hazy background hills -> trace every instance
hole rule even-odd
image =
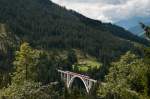
[[[125,29],[138,36],[144,37],[142,36],[144,36],[144,32],[139,23],[142,22],[147,25],[150,25],[150,17],[144,18],[146,17],[141,18],[143,17],[134,17],[126,20],[122,20],[116,23],[118,25],[125,28]]]

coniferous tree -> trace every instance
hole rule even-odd
[[[77,58],[76,54],[74,50],[69,50],[67,57],[67,68],[65,69],[69,70],[72,70],[74,64],[77,63]]]
[[[77,59],[76,52],[73,50],[69,50],[67,60],[71,63],[69,64],[73,64],[77,63]]]
[[[28,43],[24,43],[20,46],[20,50],[16,52],[16,55],[14,63],[14,67],[16,72],[12,75],[14,75],[13,80],[14,81],[17,83],[19,83],[25,81],[31,80],[33,81],[37,81],[37,76],[38,76],[37,72],[37,68],[39,61],[40,55],[40,51],[36,50],[34,50],[30,47]]]

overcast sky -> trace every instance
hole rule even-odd
[[[116,22],[120,20],[131,18],[136,16],[137,17],[145,17],[150,16],[150,0],[51,0],[54,2],[60,5],[64,6],[69,9],[72,9],[83,14],[84,15],[90,18],[101,20],[104,22]]]

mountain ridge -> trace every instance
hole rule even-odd
[[[0,7],[3,9],[0,9],[1,16],[0,17],[0,22],[5,23],[10,27],[11,31],[21,39],[21,41],[25,41],[30,43],[32,47],[39,48],[37,49],[51,50],[52,48],[61,49],[67,49],[72,48],[81,49],[83,52],[88,53],[103,60],[105,56],[106,57],[110,60],[115,58],[119,56],[120,54],[125,52],[134,48],[134,45],[130,42],[138,42],[144,44],[146,44],[147,41],[136,36],[127,31],[122,28],[112,24],[108,23],[103,23],[99,21],[90,19],[82,15],[71,10],[68,10],[63,7],[59,6],[48,0],[25,0],[27,1],[15,0],[17,2],[14,2],[14,0],[1,0],[0,3]]]

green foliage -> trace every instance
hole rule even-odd
[[[12,80],[16,83],[20,83],[26,81],[31,81],[40,82],[46,84],[52,81],[55,81],[57,75],[56,70],[58,63],[57,63],[58,61],[53,54],[51,57],[49,54],[43,51],[37,50],[30,47],[28,43],[24,43],[20,46],[20,50],[16,52],[16,55],[14,63],[14,68],[15,72],[13,74]]]
[[[54,98],[52,99],[56,98],[55,99],[58,97],[58,93],[55,91],[54,90],[53,86],[51,85],[47,85],[43,86],[42,87],[40,83],[30,82],[32,81],[28,82],[26,82],[26,81],[21,84],[23,85],[18,85],[14,83],[7,88],[5,88],[2,90],[0,90],[1,94],[0,93],[0,98],[5,99],[44,99],[42,98],[47,99],[49,99]]]
[[[1,70],[0,71],[0,89],[4,87],[7,87],[10,82],[11,82],[11,78],[9,74],[9,72]]]
[[[67,62],[63,65],[66,65],[64,69],[63,67],[63,69],[72,71],[72,65],[78,62],[77,57],[77,56],[74,50],[69,50],[67,54],[67,59],[65,59],[65,62]]]
[[[73,11],[68,11],[68,10],[57,5],[48,0],[27,0],[25,1],[15,0],[0,0],[0,13],[1,13],[0,20],[1,21],[8,24],[12,30],[21,40],[29,42],[32,46],[37,48],[40,49],[48,50],[53,48],[60,49],[67,49],[74,48],[82,50],[82,51],[90,54],[91,55],[98,57],[99,59],[103,59],[104,55],[106,58],[104,59],[109,60],[113,59],[117,57],[122,53],[126,52],[128,50],[133,48],[133,44],[126,40],[132,40],[130,41],[144,43],[145,41],[138,37],[133,35],[124,29],[114,25],[90,19],[87,18]]]
[[[54,49],[62,50],[71,49],[78,49],[85,53],[87,53],[92,56],[96,57],[103,65],[101,70],[95,70],[90,74],[97,77],[101,77],[101,74],[105,75],[108,69],[108,66],[111,61],[119,57],[123,53],[130,49],[134,49],[133,45],[130,41],[136,42],[145,43],[145,41],[133,35],[124,29],[109,23],[103,23],[95,20],[89,19],[73,11],[70,11],[55,4],[48,0],[0,0],[0,22],[5,23],[10,28],[9,30],[2,27],[0,31],[4,32],[11,31],[11,33],[1,33],[0,48],[1,52],[0,53],[0,65],[4,71],[8,73],[13,72],[11,71],[12,65],[12,60],[15,60],[14,65],[15,65],[14,69],[15,73],[13,73],[13,82],[21,83],[25,80],[31,80],[41,82],[42,84],[46,84],[57,79],[56,70],[57,66],[62,68],[71,70],[72,65],[76,60],[75,55],[67,55],[70,57],[67,59],[60,59],[55,55],[49,53],[48,51]],[[14,48],[10,47],[11,43],[18,45],[17,41],[25,41],[30,43],[33,48],[30,47],[26,44],[25,48],[21,49],[16,53],[16,57],[13,56]],[[1,54],[2,50],[4,54],[7,53],[8,55]],[[8,77],[3,75],[2,75],[3,78]],[[16,40],[16,36],[20,38]],[[40,50],[35,50],[32,48],[38,49]],[[10,80],[7,82],[11,82]]]
[[[135,55],[129,52],[127,52],[126,55],[122,56],[119,62],[116,62],[112,63],[112,67],[109,70],[109,72],[105,79],[106,81],[104,84],[103,82],[99,88],[98,93],[98,94],[100,97],[107,98],[111,98],[111,97],[115,99],[140,99],[145,96],[147,96],[148,92],[147,76],[146,77],[148,70],[147,72],[148,68],[147,66],[143,61],[143,60],[139,58]]]
[[[17,38],[14,33],[9,32],[9,30],[6,24],[4,24],[0,23],[0,88],[1,88],[8,85],[11,81],[10,82],[10,78],[9,74],[12,68],[12,64],[14,56],[14,51],[19,43],[19,42]]]
[[[145,48],[144,51],[145,55],[144,53],[144,59],[145,63],[149,64],[148,65],[148,74],[147,72],[148,80],[148,94],[150,97],[150,48]]]
[[[14,49],[16,48],[19,41],[18,42],[17,38],[13,33],[9,32],[9,30],[6,25],[7,24],[1,24],[0,22],[0,69],[3,70],[9,70],[11,66],[10,66],[11,64],[10,63],[12,62],[13,54]]]
[[[99,68],[103,65],[101,63],[94,59],[90,58],[87,58],[79,60],[79,62],[73,65],[73,68],[78,68],[78,71],[86,73],[87,72],[91,70],[91,71],[95,69],[101,69]]]
[[[50,83],[50,77],[54,78],[55,75],[51,75],[54,73],[54,68],[53,66],[51,71],[51,68],[47,68],[47,67],[49,64],[50,66],[50,61],[48,59],[47,54],[41,51],[37,50],[31,48],[28,43],[24,43],[20,46],[20,50],[16,52],[16,55],[14,63],[14,70],[15,70],[12,76],[12,80],[10,86],[9,84],[8,88],[4,88],[1,90],[1,94],[0,97],[6,99],[4,98],[11,99],[43,99],[44,96],[44,99],[49,99],[53,97],[58,97],[58,93],[57,93],[51,84],[49,85],[42,86],[39,82],[44,83]],[[47,65],[46,63],[47,61],[48,63]],[[55,64],[51,64],[52,66],[53,65]],[[56,62],[54,62],[55,63],[56,65]]]
[[[143,44],[147,44],[147,41],[138,37],[133,35],[124,29],[109,23],[104,23],[94,20],[85,17],[73,11],[70,11],[55,4],[48,0],[0,0],[0,22],[4,23],[6,24],[0,24],[0,88],[2,88],[0,93],[3,98],[18,99],[49,99],[51,98],[56,99],[66,99],[69,93],[64,90],[62,92],[58,92],[50,85],[45,85],[59,79],[57,76],[56,69],[59,67],[66,70],[72,70],[72,65],[78,62],[76,54],[73,50],[69,51],[66,59],[60,57],[53,51],[50,54],[49,50],[54,50],[78,49],[83,52],[95,57],[102,63],[102,67],[99,70],[90,68],[96,66],[97,68],[97,63],[93,61],[87,62],[85,66],[92,65],[87,68],[91,71],[89,73],[91,77],[98,79],[106,74],[108,70],[110,62],[118,58],[122,54],[131,49],[133,50],[137,48],[134,47],[134,42],[142,43]],[[98,93],[99,97],[110,98],[120,98],[118,99],[127,98],[135,99],[138,98],[145,98],[150,92],[150,83],[149,64],[149,53],[146,52],[145,57],[145,63],[140,59],[131,53],[127,53],[125,56],[121,57],[121,60],[112,64],[112,66],[109,70],[109,72],[105,79],[106,82],[100,86]],[[23,43],[20,48],[16,53],[15,59],[13,54],[15,49],[19,43],[19,41],[26,41],[30,43],[33,48],[30,47],[28,43]],[[72,99],[76,98],[82,99],[90,97],[78,96],[78,92],[68,97]],[[12,66],[12,60],[14,60],[13,64],[14,66],[13,71],[11,70]],[[13,72],[12,78],[10,79],[9,73]],[[61,86],[59,90],[62,90],[63,86]],[[10,26],[10,29],[5,28]],[[62,95],[59,98],[58,95]]]
[[[33,50],[29,45],[28,43],[23,43],[20,48],[20,50],[16,52],[16,55],[14,63],[15,69],[13,70],[17,71],[12,75],[14,75],[13,80],[16,83],[25,82],[23,81],[27,80],[37,81],[37,75],[38,77],[37,71],[37,67],[39,62],[40,54],[41,52],[37,50]]]
[[[77,57],[77,56],[74,50],[71,50],[69,51],[67,57],[68,55],[67,59],[71,65],[77,63],[78,62]]]
[[[150,27],[145,25],[146,24],[140,23],[141,27],[144,29],[145,33],[145,34],[149,39],[150,37]]]
[[[147,62],[148,66],[148,71],[147,75],[148,79],[148,94],[150,97],[150,48],[149,47],[147,48],[142,49],[144,50],[144,60],[146,64]],[[142,28],[145,30],[145,33],[148,38],[149,40],[150,38],[150,27],[145,25],[146,24],[140,23]]]
[[[19,41],[18,40],[16,36],[17,35],[15,35],[9,31],[9,30],[6,24],[4,24],[0,23],[0,54],[3,55],[7,55],[8,54],[10,50],[9,49],[17,48],[16,47],[16,43],[17,45]]]

